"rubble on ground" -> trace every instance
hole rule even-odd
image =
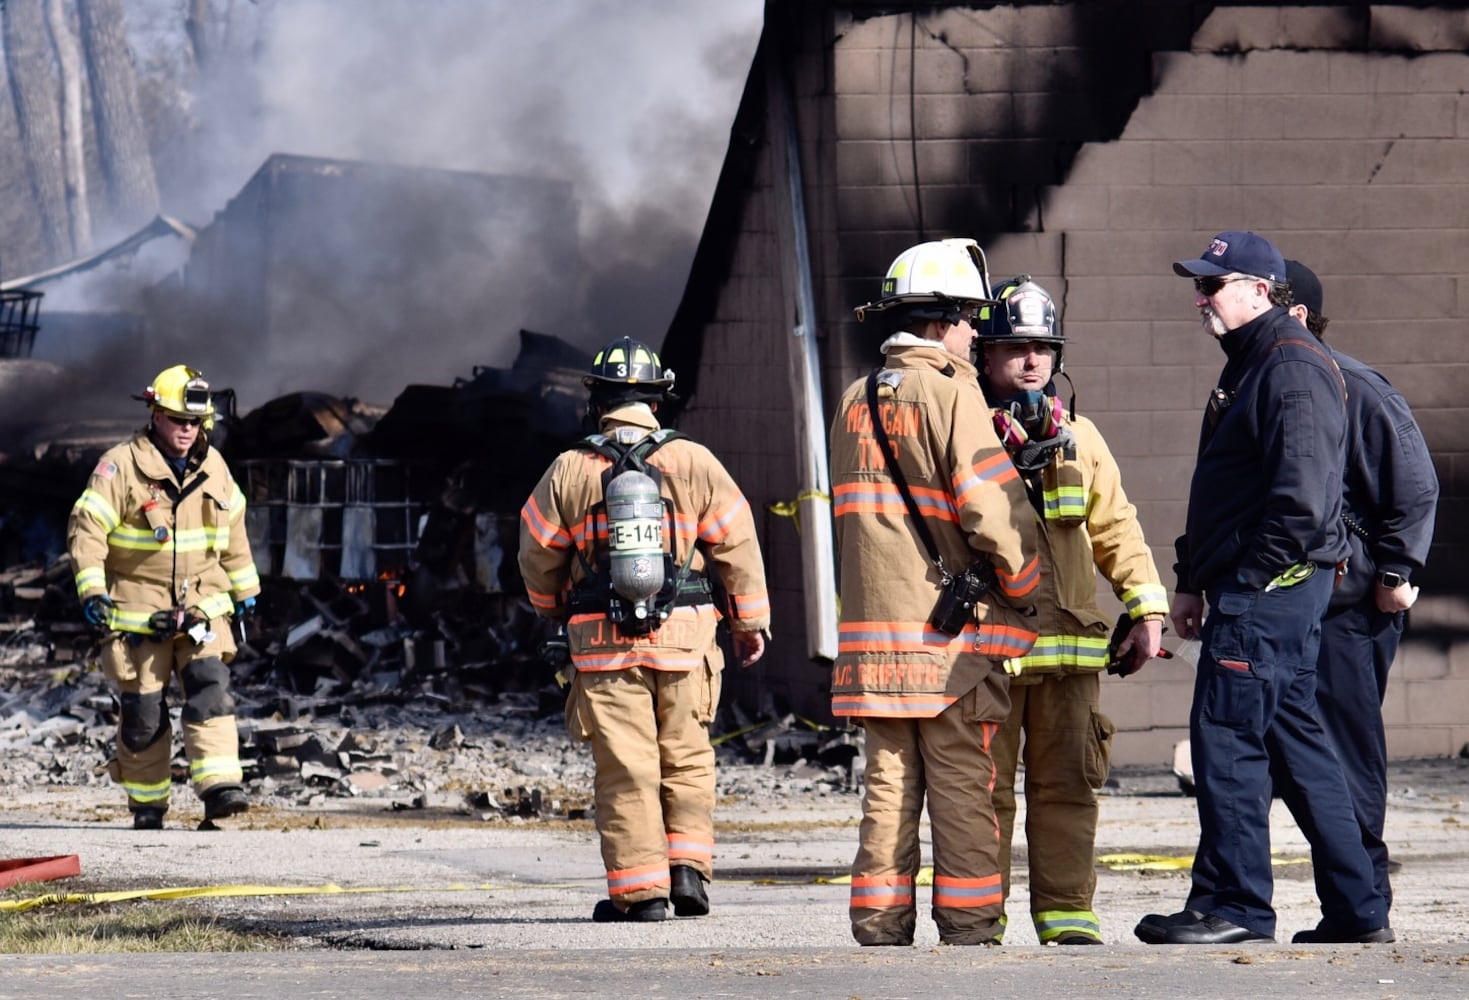
[[[447,809],[486,817],[583,817],[592,803],[592,764],[587,746],[570,743],[562,724],[563,695],[536,651],[551,629],[525,602],[514,555],[520,505],[551,458],[581,433],[586,353],[552,336],[520,331],[521,350],[509,369],[481,368],[450,386],[409,385],[388,409],[316,392],[292,392],[238,418],[230,390],[215,391],[219,419],[212,436],[248,499],[244,521],[263,586],[252,617],[234,624],[239,652],[231,666],[246,778],[252,797],[285,806],[308,806],[333,798],[379,800],[398,809]],[[83,623],[64,541],[66,515],[102,451],[136,430],[135,421],[74,421],[10,434],[14,444],[0,456],[0,730],[0,781],[14,784],[104,785],[117,704],[96,663],[100,637]],[[748,773],[721,777],[721,795],[852,790],[860,773],[860,731],[817,726],[773,704],[743,706],[730,696],[714,728],[721,764],[749,763]],[[175,781],[186,783],[182,753],[175,757]]]
[[[403,585],[392,579],[369,585],[268,580],[256,615],[245,622],[244,642],[232,667],[247,790],[257,804],[306,809],[333,799],[364,799],[394,810],[444,811],[487,819],[581,819],[591,813],[593,767],[589,746],[569,740],[562,719],[563,697],[535,650],[547,627],[521,602],[468,589],[437,593],[419,628],[409,623]],[[65,559],[49,567],[26,566],[0,573],[0,782],[9,787],[108,785],[105,767],[115,736],[117,702],[97,662],[98,636],[79,621]],[[861,748],[855,731],[816,727],[788,714],[755,714],[730,703],[716,728],[720,797],[759,797],[780,793],[843,794],[854,790]],[[187,785],[188,765],[176,738],[175,783]]]

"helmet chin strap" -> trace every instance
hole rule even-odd
[[[1054,374],[1065,378],[1068,384],[1069,394],[1067,413],[1069,419],[1075,420],[1076,416],[1076,392],[1074,384],[1069,374],[1062,370]],[[1054,394],[1054,375],[1053,380],[1048,386]]]

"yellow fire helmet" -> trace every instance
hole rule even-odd
[[[198,370],[182,365],[175,365],[159,373],[145,390],[142,398],[151,409],[182,418],[199,417],[206,432],[212,429],[215,412],[209,385]]]

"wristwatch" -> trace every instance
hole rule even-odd
[[[1377,581],[1384,587],[1390,590],[1394,590],[1401,586],[1405,581],[1402,575],[1395,572],[1384,571],[1377,574]]]

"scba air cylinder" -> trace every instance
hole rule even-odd
[[[659,592],[664,582],[663,538],[664,508],[657,484],[647,474],[629,469],[615,477],[607,486],[605,500],[607,508],[611,582],[614,590],[633,605],[633,618],[645,619],[649,616],[648,600]]]

